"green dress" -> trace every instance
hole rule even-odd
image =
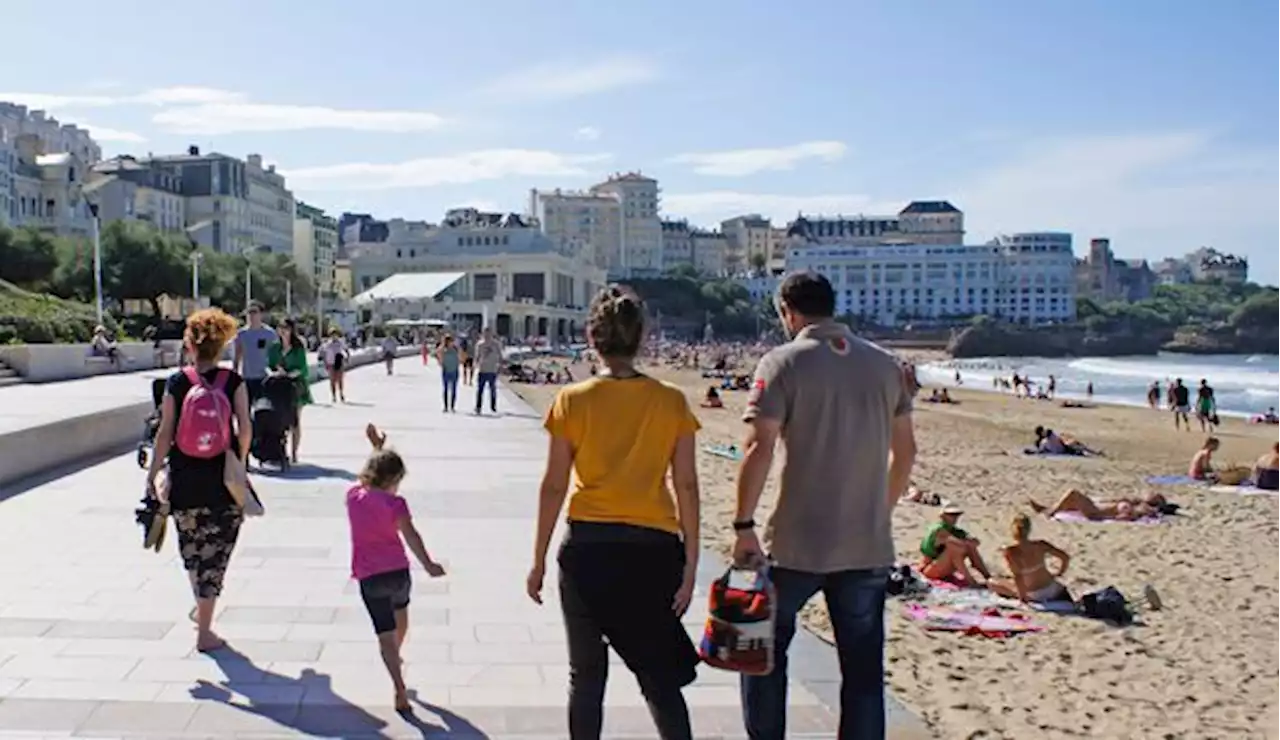
[[[297,373],[295,384],[296,399],[299,406],[311,405],[313,401],[310,390],[309,369],[309,363],[305,349],[296,345],[285,353],[281,342],[276,342],[269,348],[267,363],[269,368],[274,369],[280,368],[289,373]]]

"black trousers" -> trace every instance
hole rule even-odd
[[[678,536],[657,530],[625,525],[571,522],[558,556],[560,570],[559,589],[567,636],[570,668],[569,731],[570,740],[599,740],[602,731],[604,695],[608,672],[608,648],[612,648],[635,675],[662,740],[693,740],[688,711],[681,689],[696,678],[697,653],[672,604],[681,582],[685,561],[683,545]]]

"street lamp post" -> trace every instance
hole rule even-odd
[[[292,280],[286,280],[286,315],[291,317],[293,313],[292,308]]]
[[[100,225],[98,215],[98,207],[94,204],[88,203],[91,219],[91,227],[93,251],[93,261],[97,324],[102,325],[104,318],[102,267],[100,233]]]
[[[203,255],[198,251],[193,251],[191,255],[192,267],[192,287],[193,299],[197,310],[201,307],[199,294],[200,288],[200,265],[203,259]]]

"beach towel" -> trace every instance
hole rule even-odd
[[[1049,459],[1085,459],[1092,456],[1072,453],[1053,453],[1043,452],[1035,448],[1024,448],[1021,453],[1028,456],[1034,456]]]
[[[1141,524],[1148,525],[1161,523],[1164,519],[1159,516],[1151,516],[1133,520],[1113,520],[1109,519],[1099,520],[1092,520],[1083,515],[1078,512],[1059,512],[1052,517],[1056,520],[1063,522],[1097,524]]]
[[[1210,486],[1208,490],[1215,493],[1221,493],[1241,495],[1245,496],[1260,495],[1278,495],[1277,491],[1262,489],[1256,487],[1251,484],[1246,483],[1239,485],[1216,485]]]
[[[1043,627],[1028,621],[1024,615],[1017,614],[1005,615],[998,609],[993,607],[978,611],[958,609],[943,606],[908,603],[904,607],[907,618],[920,623],[923,628],[930,631],[948,631],[993,638],[1006,638],[1017,634],[1042,631]]]
[[[1062,615],[1079,613],[1073,601],[1065,600],[1046,602],[1023,602],[1013,599],[998,596],[992,601],[995,606],[1012,609],[1029,609],[1037,612],[1057,614]]]
[[[742,452],[734,446],[718,445],[704,445],[702,449],[704,453],[736,461],[742,460]]]
[[[1189,486],[1200,486],[1204,485],[1203,481],[1197,480],[1186,475],[1155,475],[1145,478],[1145,482],[1151,485],[1168,486],[1180,485]]]

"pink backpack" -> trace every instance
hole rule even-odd
[[[226,452],[231,445],[230,423],[232,412],[231,403],[224,389],[229,375],[225,369],[219,371],[212,385],[206,382],[193,366],[183,370],[191,385],[183,399],[176,434],[176,446],[183,454],[195,458],[210,459]]]

